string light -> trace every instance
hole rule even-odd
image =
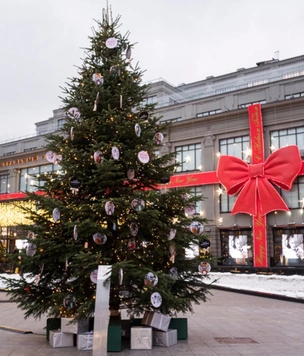
[[[219,187],[216,191],[217,191],[218,195],[219,196],[223,194],[224,192],[224,190],[223,189]]]
[[[249,156],[252,156],[252,149],[248,147],[247,147],[245,151],[241,151],[245,154],[245,160],[247,160]]]

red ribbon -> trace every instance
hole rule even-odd
[[[225,188],[229,195],[233,195],[240,191],[240,193],[236,200],[231,213],[233,214],[240,213],[246,213],[257,217],[257,203],[259,199],[261,210],[263,216],[272,211],[279,210],[289,211],[287,206],[277,191],[271,183],[272,183],[285,190],[290,190],[293,182],[301,170],[302,166],[302,162],[299,150],[297,146],[288,146],[279,149],[269,156],[265,162],[254,164],[248,164],[235,156],[220,156],[218,164],[217,175],[220,182]]]

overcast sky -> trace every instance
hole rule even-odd
[[[137,43],[132,53],[133,61],[138,62],[141,69],[146,70],[143,82],[162,78],[174,85],[201,80],[210,75],[215,76],[232,72],[241,67],[249,68],[255,66],[257,62],[270,59],[278,55],[281,60],[303,54],[304,14],[304,0],[113,0],[108,2],[112,8],[113,17],[121,15],[121,30],[123,34],[130,30],[129,40],[133,43]],[[26,135],[35,132],[35,123],[52,117],[53,111],[61,106],[59,96],[63,95],[60,86],[64,86],[69,77],[78,75],[76,66],[81,64],[84,53],[82,48],[88,45],[88,36],[92,35],[91,28],[95,26],[94,19],[101,19],[102,8],[106,6],[106,0],[0,0],[0,42],[1,48],[0,65],[0,94],[1,124],[0,141]]]

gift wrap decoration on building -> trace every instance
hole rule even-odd
[[[250,141],[252,153],[252,164],[248,164],[234,156],[220,156],[217,171],[204,172],[172,176],[166,189],[181,187],[187,187],[211,184],[222,184],[226,189],[228,194],[233,195],[240,192],[231,213],[246,213],[252,215],[253,222],[254,262],[254,267],[268,267],[267,255],[266,213],[279,210],[289,211],[287,206],[271,183],[285,190],[291,190],[294,179],[299,175],[304,175],[304,163],[301,159],[298,147],[293,145],[281,148],[272,153],[264,162],[264,146],[262,116],[260,103],[248,107],[250,134]]]

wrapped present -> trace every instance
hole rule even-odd
[[[79,334],[84,333],[89,331],[89,320],[76,321],[76,323],[73,318],[61,318],[61,328],[60,328],[62,332],[74,334]]]
[[[142,325],[147,325],[159,330],[166,331],[168,330],[171,318],[171,317],[165,315],[159,312],[147,312],[149,311],[145,312],[144,316],[142,320]]]
[[[152,349],[152,329],[151,327],[141,326],[133,326],[132,328],[131,326],[131,331],[130,348],[133,349]]]
[[[158,330],[153,330],[152,337],[153,335],[153,345],[158,346],[163,346],[168,347],[177,344],[177,330],[175,329],[168,329],[168,331],[167,332]]]
[[[60,318],[48,318],[46,321],[46,337],[48,342],[49,340],[49,334],[50,330],[59,330],[60,332],[61,322]]]
[[[85,333],[77,334],[77,349],[80,350],[93,350],[93,332],[87,332]]]
[[[183,339],[187,339],[188,337],[188,319],[186,318],[171,318],[169,326],[169,329],[176,329],[177,331],[177,338],[178,340]]]
[[[54,348],[69,347],[74,346],[74,335],[70,333],[66,333],[56,330],[50,330],[49,335],[49,345],[53,347]]]
[[[108,329],[107,352],[120,352],[122,347],[121,343],[122,335],[122,324],[120,319],[114,318],[111,317],[109,322]]]

